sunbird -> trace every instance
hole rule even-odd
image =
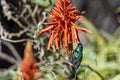
[[[70,60],[73,66],[72,65],[72,69],[71,73],[70,78],[75,78],[77,69],[78,69],[82,60],[83,55],[82,50],[83,52],[83,46],[80,42],[75,49],[73,51],[72,55],[70,56]]]

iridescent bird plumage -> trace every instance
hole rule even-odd
[[[76,72],[79,67],[82,60],[83,55],[82,50],[83,52],[83,46],[80,42],[75,49],[73,51],[72,55],[70,56],[70,60],[73,65],[72,68],[71,76],[69,77],[74,78],[75,78],[75,76]]]

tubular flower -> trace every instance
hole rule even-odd
[[[38,71],[37,63],[34,57],[32,50],[32,46],[30,41],[28,41],[24,52],[24,58],[21,65],[20,70],[24,73],[21,75],[22,74],[17,74],[18,76],[24,80],[35,80],[33,79],[40,77],[38,76],[42,76],[42,73],[36,71]]]
[[[53,8],[50,14],[49,15],[50,17],[46,19],[49,21],[43,24],[50,26],[49,27],[40,31],[40,35],[41,34],[45,32],[49,32],[51,33],[50,38],[49,40],[47,49],[49,50],[55,40],[56,48],[57,49],[59,49],[60,45],[61,43],[66,50],[69,46],[68,47],[69,43],[74,42],[80,43],[80,40],[78,36],[78,30],[80,30],[84,32],[88,32],[93,33],[90,30],[83,28],[80,27],[75,24],[74,23],[74,22],[79,20],[83,20],[82,12],[80,12],[71,4],[70,0],[57,0],[54,7]]]

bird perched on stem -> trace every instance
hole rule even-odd
[[[70,60],[73,66],[72,67],[72,71],[70,77],[70,78],[78,78],[76,76],[76,72],[78,68],[79,67],[82,60],[83,55],[82,50],[83,52],[83,46],[80,42],[75,49],[73,51],[72,55],[70,56]],[[76,80],[77,80],[78,79],[76,79]]]

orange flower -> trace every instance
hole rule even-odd
[[[77,41],[75,42],[80,43],[80,41],[78,35],[78,30],[80,30],[84,32],[88,32],[93,33],[89,30],[84,28],[82,28],[74,24],[74,22],[79,20],[83,20],[84,18],[85,17],[81,16],[82,12],[80,12],[74,7],[72,5],[70,1],[71,0],[57,0],[55,4],[55,7],[53,7],[52,12],[48,15],[51,17],[46,19],[49,21],[43,24],[50,26],[49,27],[40,31],[40,35],[41,34],[45,32],[49,32],[51,33],[50,38],[49,40],[47,49],[49,50],[52,45],[55,39],[56,48],[59,49],[61,43],[66,50],[69,46],[68,47],[69,43]]]
[[[38,70],[37,63],[34,57],[32,50],[32,46],[30,41],[28,41],[24,52],[24,58],[21,65],[20,70],[24,73],[21,75],[22,74],[17,74],[18,76],[24,80],[32,80],[36,78],[37,78],[43,74],[39,72],[37,72]]]

